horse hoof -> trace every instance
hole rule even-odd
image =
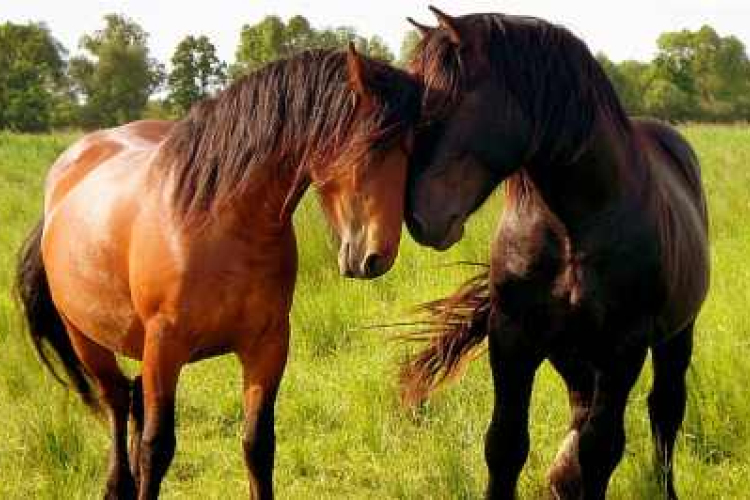
[[[137,491],[135,483],[131,477],[115,482],[111,481],[107,483],[104,494],[104,500],[135,500],[137,497]]]
[[[574,430],[567,435],[560,448],[551,467],[548,472],[547,477],[552,498],[556,500],[577,500],[582,498],[582,486],[580,465],[578,459],[578,444],[579,432]]]

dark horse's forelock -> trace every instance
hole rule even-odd
[[[306,177],[312,167],[325,167],[343,153],[350,159],[364,158],[368,151],[385,145],[415,123],[419,114],[419,92],[417,83],[407,74],[386,64],[364,57],[367,86],[373,97],[374,109],[363,119],[355,122],[357,98],[349,83],[346,53],[339,51],[306,51],[288,59],[277,61],[241,78],[218,96],[196,104],[187,116],[174,127],[160,150],[167,171],[165,177],[174,181],[173,206],[177,216],[187,219],[203,214],[209,214],[214,207],[223,204],[248,188],[263,165],[277,164],[284,169],[298,169],[298,178]]]
[[[444,29],[437,29],[422,39],[410,64],[410,71],[422,81],[425,87],[423,95],[423,124],[442,119],[458,105],[462,94],[470,88],[472,76],[466,72],[476,66],[485,67],[490,73],[482,77],[492,77],[518,105],[532,127],[532,138],[525,160],[565,163],[572,161],[585,149],[590,138],[596,117],[604,115],[622,129],[630,130],[630,122],[608,78],[583,41],[563,27],[532,17],[497,14],[476,14],[457,18],[462,33],[474,48],[455,46]],[[468,61],[463,58],[481,56],[482,61]],[[503,109],[493,109],[492,113],[503,113]]]

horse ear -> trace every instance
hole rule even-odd
[[[435,7],[431,5],[428,8],[436,17],[441,28],[445,29],[451,42],[455,45],[461,45],[461,35],[457,25],[457,20],[453,17],[446,14]]]
[[[415,27],[422,37],[426,37],[432,33],[436,28],[432,27],[419,23],[410,17],[405,18],[409,23]]]
[[[354,43],[350,41],[348,46],[347,55],[348,80],[350,86],[359,97],[369,97],[369,92],[366,81],[366,75],[365,62],[357,52]]]

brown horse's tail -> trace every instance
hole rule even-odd
[[[445,298],[423,304],[420,308],[427,316],[426,327],[414,332],[401,335],[403,339],[430,342],[425,349],[405,361],[402,365],[400,376],[402,402],[409,407],[424,402],[435,389],[461,375],[469,362],[482,352],[483,342],[488,332],[487,325],[490,309],[489,286],[489,271],[485,270],[465,283],[453,294]]]
[[[64,385],[71,385],[87,405],[95,409],[98,407],[96,393],[84,368],[73,348],[61,318],[53,303],[41,254],[41,244],[43,221],[40,221],[28,236],[20,251],[16,272],[15,292],[25,317],[31,339],[40,359],[47,367],[55,378]],[[58,362],[62,365],[67,376],[68,383],[60,376],[49,351],[54,351]]]

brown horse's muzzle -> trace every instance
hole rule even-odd
[[[346,277],[364,279],[372,279],[380,276],[390,269],[394,260],[394,256],[387,252],[380,252],[376,250],[369,249],[364,238],[342,240],[340,247],[338,261],[341,275]]]

